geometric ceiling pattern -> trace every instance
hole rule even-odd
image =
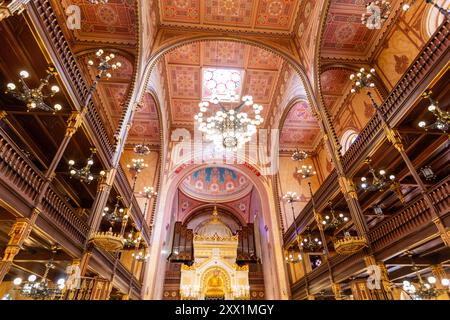
[[[266,50],[245,44],[228,41],[208,41],[199,42],[183,46],[167,54],[165,60],[168,79],[169,94],[171,101],[172,126],[182,126],[193,129],[194,121],[194,116],[198,111],[198,104],[202,98],[202,68],[230,68],[244,70],[242,85],[242,95],[252,95],[255,103],[261,104],[264,108],[261,115],[265,119],[273,98],[282,65],[282,59]]]
[[[322,44],[322,58],[339,59],[344,59],[348,58],[366,60],[376,44],[376,41],[383,32],[383,28],[371,30],[361,23],[361,14],[366,12],[365,1],[357,0],[332,0],[327,18]],[[392,9],[400,0],[390,0]]]
[[[141,143],[145,142],[147,144],[156,145],[160,145],[161,141],[160,130],[160,123],[156,104],[154,99],[150,93],[146,92],[144,95],[143,102],[137,109],[135,114],[133,118],[132,126],[131,126],[127,142],[132,144]]]
[[[179,26],[195,28],[201,26],[202,28],[235,30],[257,32],[284,33],[290,33],[293,28],[299,5],[301,1],[297,0],[160,0],[160,12],[161,22],[163,26]]]
[[[322,136],[320,133],[320,128],[316,118],[312,113],[311,109],[306,101],[299,101],[294,105],[292,106],[287,115],[282,128],[280,136],[280,149],[283,150],[291,149],[296,147],[310,151],[314,150],[314,149],[320,140]]]
[[[137,21],[136,16],[136,0],[110,0],[107,5],[95,5],[86,0],[64,0],[56,2],[60,2],[64,11],[71,5],[76,5],[80,7],[81,15],[81,29],[76,29],[72,31],[76,41],[87,41],[104,42],[125,45],[136,45],[136,37],[135,37]]]
[[[325,105],[329,111],[333,114],[337,105],[338,100],[342,98],[342,96],[346,96],[344,90],[349,86],[350,82],[349,78],[351,71],[344,69],[331,69],[322,73],[320,78],[323,96]]]

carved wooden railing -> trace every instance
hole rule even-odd
[[[47,36],[48,41],[51,48],[56,55],[59,64],[64,71],[64,75],[70,83],[76,97],[79,106],[82,106],[88,94],[89,89],[86,85],[80,69],[67,41],[65,39],[57,18],[49,0],[33,0],[30,4],[31,11],[29,10],[30,15],[35,22],[39,23]],[[85,126],[93,132],[92,137],[97,140],[96,146],[98,146],[99,152],[102,152],[106,157],[104,158],[111,162],[113,151],[113,147],[104,127],[97,109],[92,102],[89,105]]]
[[[79,288],[75,289],[67,290],[63,291],[61,298],[58,300],[108,300],[111,288],[110,287],[110,282],[106,279],[98,277],[90,278],[92,277],[81,277],[80,282]]]
[[[39,170],[2,129],[0,129],[0,168],[1,182],[6,183],[17,193],[22,197],[25,203],[32,207],[37,196],[45,180],[44,175]],[[79,244],[83,243],[85,235],[87,234],[88,228],[85,222],[80,219],[75,213],[75,210],[70,206],[53,186],[50,186],[44,196],[42,208],[43,214],[49,221],[55,224]]]
[[[39,174],[39,170],[31,163],[24,160],[25,156],[19,151],[16,150],[19,148],[14,148],[6,134],[0,128],[0,174],[2,178],[1,180],[7,182],[11,188],[13,188],[15,192],[20,194],[28,203],[32,203],[38,195],[40,189],[44,182],[43,175]]]
[[[379,252],[388,245],[423,226],[425,226],[431,223],[433,216],[422,196],[419,196],[417,200],[412,203],[389,219],[386,220],[375,226],[368,234],[372,247],[375,252]],[[448,213],[450,207],[449,202],[450,195],[449,188],[450,177],[446,179],[433,188],[430,192],[431,197],[435,200],[435,205]]]
[[[31,5],[30,16],[39,23],[47,35],[48,41],[51,48],[55,54],[59,64],[64,71],[64,74],[68,80],[80,106],[83,105],[85,99],[88,94],[89,89],[86,85],[81,71],[66,39],[59,25],[54,11],[49,0],[34,0]],[[114,148],[109,139],[102,121],[97,109],[91,100],[86,117],[85,125],[90,132],[92,137],[98,141],[95,144],[104,157],[109,162],[111,162]],[[150,244],[150,231],[147,225],[143,221],[143,216],[135,198],[133,198],[133,202],[134,212],[133,217],[135,222],[141,227],[145,240]],[[121,167],[119,165],[119,173],[116,178],[116,183],[121,187],[121,195],[128,199],[131,192],[131,189]]]
[[[411,234],[427,226],[433,226],[432,215],[425,202],[422,195],[421,195],[414,201],[387,220],[382,222],[369,231],[368,236],[371,242],[375,256],[384,251],[390,244],[397,243],[398,248],[404,248],[401,243],[409,240]],[[351,255],[338,255],[331,258],[330,263],[336,283],[341,281],[364,268],[364,264],[361,252]],[[444,215],[449,213],[450,189],[450,178],[448,177],[430,189],[430,194],[435,201],[435,205],[440,208]],[[326,281],[329,274],[328,267],[324,264],[306,275],[312,293],[320,291],[325,285],[330,286]],[[306,283],[304,277],[291,286],[292,295],[296,298],[304,298]]]
[[[314,194],[314,198],[318,211],[327,203],[329,198],[336,192],[339,190],[339,185],[336,170],[333,170],[319,188]],[[300,231],[304,229],[313,218],[313,210],[312,201],[310,200],[302,210],[295,220],[296,224]],[[284,237],[284,243],[286,244],[293,240],[296,237],[294,223],[286,231]]]
[[[86,222],[78,217],[75,213],[75,211],[62,197],[58,195],[54,187],[50,186],[46,192],[42,201],[42,208],[48,218],[60,228],[58,229],[65,234],[66,232],[72,236],[81,245],[84,243],[86,235],[88,234],[89,228]]]
[[[405,112],[420,95],[449,59],[450,37],[450,22],[445,20],[424,47],[380,107],[381,111],[386,115],[388,121],[392,121],[396,116]],[[358,136],[358,137],[343,156],[343,167],[345,172],[351,173],[356,167],[367,155],[372,147],[384,136],[381,121],[377,115],[375,114]]]

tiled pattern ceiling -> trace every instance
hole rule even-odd
[[[349,77],[351,73],[349,70],[339,69],[334,69],[332,70],[328,70],[321,74],[321,83],[325,106],[331,111],[335,110],[336,105],[335,105],[339,98],[346,94],[345,90],[350,82]]]
[[[380,35],[382,29],[378,30],[371,30],[361,23],[361,15],[366,12],[365,5],[366,1],[360,0],[332,0],[327,19],[322,42],[322,56],[329,58],[354,58],[367,59],[377,39]],[[390,0],[392,7],[396,5],[399,0]]]
[[[62,4],[64,11],[71,5],[76,5],[80,7],[81,11],[81,29],[75,29],[73,33],[77,41],[89,41],[114,43],[119,44],[134,45],[136,42],[135,32],[136,34],[136,0],[110,0],[107,5],[92,4],[86,0],[62,0]]]
[[[275,89],[282,65],[282,59],[266,50],[234,42],[203,42],[183,46],[168,54],[165,58],[167,68],[169,91],[172,109],[171,113],[173,125],[188,125],[192,127],[194,123],[194,116],[198,111],[198,104],[202,98],[202,77],[201,73],[203,67],[223,68],[224,67],[241,68],[245,70],[242,88],[242,95],[252,95],[256,104],[262,104],[264,108],[262,116],[265,118],[273,98]]]
[[[273,32],[288,33],[292,31],[300,0],[160,0],[160,8],[162,21],[163,25],[178,25],[207,28],[220,29],[249,31],[254,32]]]
[[[286,117],[280,136],[280,149],[283,150],[290,149],[298,147],[310,151],[312,151],[319,141],[321,137],[320,132],[320,128],[317,120],[311,112],[311,110],[307,102],[303,101],[298,101],[290,110]]]
[[[129,136],[127,141],[130,143],[140,143],[145,141],[145,143],[149,143],[153,145],[159,145],[161,141],[159,117],[158,116],[157,107],[153,98],[150,93],[145,93],[142,106],[137,111],[133,119],[133,123],[130,131]]]

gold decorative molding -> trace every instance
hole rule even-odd
[[[98,247],[111,252],[115,252],[123,248],[124,242],[124,240],[122,236],[118,234],[116,234],[112,232],[112,228],[110,228],[109,231],[105,232],[98,232],[93,234],[89,240],[89,243],[91,243]]]
[[[357,192],[352,180],[344,176],[340,176],[338,179],[341,190],[344,194],[344,195],[348,195],[352,198],[354,199],[358,199]]]
[[[368,243],[365,237],[357,236],[345,236],[344,238],[337,240],[334,241],[334,246],[337,253],[343,255],[356,253],[357,252],[368,246]]]
[[[389,142],[391,142],[395,148],[399,151],[404,151],[404,146],[402,142],[401,136],[400,136],[399,132],[391,128],[386,124],[384,124],[383,128],[385,132],[387,138]]]
[[[1,112],[0,110],[0,121],[4,119],[8,115],[6,111],[2,110]],[[0,15],[1,17],[1,13],[0,11]]]
[[[205,235],[206,236],[195,234],[193,240],[196,241],[205,241],[224,242],[237,242],[238,240],[238,236],[236,235],[229,237],[220,237],[219,235],[215,234],[211,236]]]

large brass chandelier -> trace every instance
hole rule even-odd
[[[54,262],[54,256],[57,250],[56,246],[55,248],[52,248],[52,257],[45,265],[45,270],[44,274],[40,280],[38,280],[36,275],[32,274],[25,280],[19,277],[18,277],[13,280],[14,288],[15,290],[19,291],[21,295],[37,300],[42,300],[55,299],[59,298],[65,285],[65,279],[63,278],[59,279],[55,284],[50,284],[48,277],[49,271],[55,268]]]
[[[91,148],[91,154],[87,160],[85,166],[81,168],[76,168],[75,165],[75,161],[73,160],[69,160],[68,165],[69,163],[69,170],[70,178],[74,178],[82,182],[89,184],[95,179],[99,179],[103,178],[106,174],[105,170],[101,170],[98,174],[95,174],[91,172],[91,168],[94,163],[93,157],[96,152],[96,148]]]
[[[420,269],[417,266],[413,258],[413,253],[409,251],[407,254],[411,261],[412,265],[412,270],[417,277],[418,281],[417,283],[413,283],[407,280],[403,280],[403,290],[414,300],[425,300],[434,299],[438,296],[449,291],[445,287],[449,287],[449,279],[445,278],[441,279],[441,286],[445,289],[438,289],[436,286],[437,279],[433,276],[429,276],[425,282],[419,272]]]
[[[252,135],[256,134],[257,128],[264,120],[260,114],[264,107],[253,102],[252,96],[247,95],[242,97],[242,102],[236,107],[230,108],[223,105],[216,95],[209,102],[205,101],[199,103],[200,112],[193,117],[199,123],[199,130],[205,133],[207,139],[214,142],[217,147],[227,150],[235,151],[247,142],[251,140]],[[251,106],[255,115],[253,120],[247,113],[241,110],[246,106]],[[211,103],[220,109],[214,112],[208,109]],[[205,117],[208,111],[209,116]]]
[[[437,129],[445,133],[446,133],[450,127],[450,112],[441,109],[438,105],[439,105],[438,101],[434,100],[431,95],[433,93],[430,91],[422,93],[422,97],[429,100],[429,104],[428,109],[434,116],[436,118],[434,123],[428,124],[422,120],[417,125],[425,130],[432,129]]]
[[[54,97],[60,90],[57,85],[52,85],[48,93],[44,93],[44,89],[49,86],[49,82],[52,77],[56,75],[56,71],[52,68],[47,68],[47,76],[43,79],[41,79],[38,87],[32,88],[26,83],[25,79],[30,78],[29,72],[24,70],[20,71],[18,80],[21,85],[20,91],[14,83],[8,83],[6,92],[12,95],[17,99],[26,103],[27,111],[41,110],[54,113],[61,110],[62,106],[59,104],[54,104],[53,107],[49,106],[45,101],[46,99]]]

